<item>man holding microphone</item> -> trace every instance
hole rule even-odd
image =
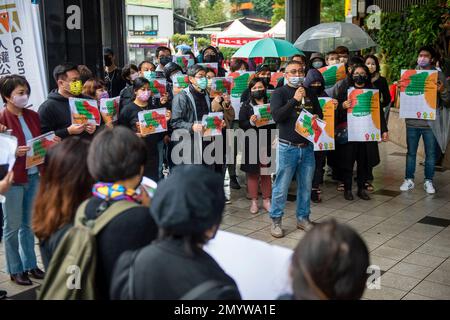
[[[301,64],[297,61],[291,61],[286,65],[285,77],[287,84],[275,90],[272,96],[271,104],[272,116],[279,129],[277,171],[272,193],[272,203],[270,214],[272,220],[271,233],[272,237],[280,238],[284,236],[281,224],[290,184],[295,174],[297,185],[297,204],[296,208],[297,228],[306,231],[310,230],[313,225],[309,218],[310,214],[310,196],[315,166],[314,145],[295,131],[296,122],[303,108],[317,117],[323,118],[318,98],[307,89],[303,87],[305,72]]]

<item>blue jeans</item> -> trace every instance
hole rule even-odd
[[[278,156],[277,160],[278,166],[275,180],[272,192],[272,203],[270,213],[271,219],[280,218],[283,216],[287,198],[288,190],[294,176],[296,176],[297,186],[297,200],[296,215],[299,220],[309,218],[310,212],[310,197],[315,167],[315,161],[313,145],[311,144],[304,148],[292,147],[280,142],[278,146]]]
[[[414,175],[416,167],[416,158],[419,141],[422,135],[425,151],[425,180],[432,180],[434,176],[435,171],[436,153],[436,140],[431,128],[421,128],[407,127],[407,150],[406,167],[406,171],[405,175],[406,179],[414,179]]]
[[[37,268],[36,256],[34,249],[34,235],[31,229],[31,221],[33,201],[39,184],[39,174],[28,175],[29,180],[27,184],[22,184],[12,185],[10,189],[5,195],[6,201],[3,205],[3,225],[4,243],[6,259],[6,271],[10,274],[16,274]]]

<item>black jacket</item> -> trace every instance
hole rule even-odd
[[[119,96],[122,89],[126,87],[126,82],[122,77],[122,71],[120,68],[116,68],[115,70],[108,74],[105,70],[105,81],[110,98],[111,97],[115,97]]]
[[[120,94],[120,98],[119,111],[119,113],[121,109],[127,105],[133,102],[134,98],[133,100],[134,96],[133,85],[127,84],[127,86],[121,90]]]
[[[235,287],[234,291],[229,292],[227,296],[215,297],[211,296],[201,297],[205,299],[241,300],[235,281],[226,274],[213,258],[203,250],[191,256],[186,253],[184,243],[180,240],[169,239],[155,242],[136,252],[127,252],[122,255],[117,263],[114,271],[110,294],[111,299],[119,299],[126,300],[130,299],[147,300],[172,300],[179,299],[192,289],[206,281],[213,280]],[[130,280],[130,270],[132,275]]]
[[[64,139],[70,136],[67,129],[72,123],[72,119],[69,102],[68,98],[61,95],[55,90],[49,93],[47,100],[42,103],[38,111],[41,124],[41,130],[42,134],[54,131],[56,136]],[[91,138],[92,136],[85,132],[79,135],[85,138]],[[90,97],[80,96],[77,98],[91,99]]]
[[[158,230],[153,218],[151,217],[149,208],[141,206],[129,209],[113,219],[97,236],[97,263],[96,286],[98,287],[100,297],[104,298],[108,298],[115,264],[123,252],[130,250],[136,250],[149,244],[156,239]],[[90,219],[96,218],[96,210],[103,200],[93,197],[88,203],[86,210],[86,216]]]
[[[144,175],[150,178],[155,181],[159,180],[158,168],[159,164],[159,155],[157,145],[163,138],[165,133],[157,133],[148,135],[143,138],[147,148],[147,161],[144,170]],[[124,107],[119,114],[118,124],[125,126],[136,132],[137,132],[136,122],[138,122],[138,113],[142,111],[155,109],[154,105],[150,103],[145,107],[141,108],[133,102]]]
[[[270,158],[271,154],[271,150],[272,142],[271,138],[272,134],[272,130],[276,129],[276,124],[269,125],[259,128],[251,124],[250,119],[254,112],[252,104],[248,101],[245,103],[243,103],[239,113],[239,127],[245,131],[253,129],[257,132],[258,143],[254,151],[258,151],[256,155],[258,163],[256,164],[252,164],[254,156],[250,147],[250,143],[249,139],[245,139],[245,145],[244,143],[245,153],[245,158],[243,162],[240,167],[242,171],[249,173],[260,173],[260,166],[261,162],[260,155],[260,146],[264,146],[266,149],[265,154]],[[267,130],[266,138],[265,141],[262,141],[262,135],[260,135],[260,130]],[[266,165],[270,167],[270,163]]]
[[[363,144],[367,157],[367,166],[374,167],[380,163],[380,157],[379,153],[378,142],[349,142],[343,145],[336,144],[336,149],[340,166],[344,168],[348,168],[353,167],[352,161],[350,160],[356,149],[359,148],[358,144]],[[336,84],[336,90],[333,97],[338,100],[338,104],[336,122],[338,125],[347,123],[347,110],[343,108],[343,104],[348,98],[348,89],[353,86],[353,85],[349,79],[345,79]],[[381,126],[380,128],[381,134],[388,131],[387,125],[383,110],[380,103],[380,122]],[[371,83],[364,88],[369,89],[374,89]]]
[[[299,115],[300,115],[302,109],[301,102],[299,102],[293,98],[297,89],[286,85],[285,86],[278,88],[273,92],[271,100],[271,110],[273,118],[279,129],[279,138],[298,144],[301,143],[308,143],[310,142],[295,131],[295,125]],[[311,113],[317,115],[321,119],[324,117],[317,96],[311,93],[309,89],[305,87],[306,95],[304,108]]]
[[[388,83],[387,82],[386,78],[379,76],[379,78],[373,82],[373,86],[378,89],[379,89],[381,101],[380,102],[380,107],[383,109],[389,105],[391,101],[391,97]]]

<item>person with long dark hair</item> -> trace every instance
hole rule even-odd
[[[371,81],[374,87],[379,90],[380,96],[380,106],[383,111],[389,105],[391,101],[391,97],[388,83],[385,77],[381,76],[380,71],[380,66],[378,58],[374,55],[366,55],[364,58],[364,63],[368,68],[371,75]],[[365,188],[369,191],[374,191],[374,188],[371,182],[374,179],[373,174],[373,168],[369,168],[367,180],[365,183]]]
[[[251,199],[250,213],[255,214],[259,213],[258,196],[258,187],[261,187],[263,202],[263,208],[269,213],[271,205],[271,192],[272,194],[271,177],[269,172],[263,172],[264,168],[267,170],[270,166],[269,159],[270,159],[272,142],[271,137],[271,130],[276,128],[275,124],[260,127],[256,127],[257,117],[254,113],[253,107],[263,105],[268,103],[267,92],[267,83],[261,78],[252,78],[248,86],[248,89],[250,93],[249,100],[243,103],[239,115],[239,127],[244,130],[255,130],[258,140],[257,148],[252,148],[249,141],[246,138],[245,145],[245,159],[242,159],[241,170],[247,173],[247,185],[248,193]],[[259,133],[265,130],[265,135]]]
[[[34,206],[34,212],[32,222],[33,230],[40,243],[40,248],[42,260],[45,268],[47,269],[52,256],[56,249],[60,241],[67,231],[72,225],[78,206],[91,195],[92,186],[94,181],[89,173],[87,163],[87,159],[90,142],[75,136],[67,139],[50,149],[46,156],[45,166]]]
[[[379,164],[380,160],[378,146],[378,142],[351,142],[347,141],[346,143],[336,144],[336,148],[339,166],[342,171],[344,182],[344,198],[349,201],[353,200],[352,187],[352,179],[354,163],[357,162],[357,171],[358,197],[364,200],[371,200],[365,189],[365,182],[367,181],[368,169],[374,167]],[[340,86],[340,88],[337,99],[339,103],[338,107],[337,120],[338,125],[347,123],[347,113],[351,105],[348,99],[348,90],[351,86],[357,89],[374,89],[371,80],[370,73],[366,65],[362,64],[358,64],[353,67],[349,76],[348,82],[349,86]],[[380,108],[381,133],[382,141],[388,141],[388,130],[384,115],[382,108]]]
[[[134,96],[135,98],[133,102],[127,105],[120,111],[118,123],[131,129],[136,132],[136,134],[144,140],[147,147],[147,154],[148,152],[147,162],[145,166],[144,175],[155,181],[159,181],[159,175],[158,171],[159,163],[158,143],[163,139],[165,133],[159,133],[143,136],[140,132],[138,118],[138,113],[142,111],[155,109],[156,107],[152,104],[150,86],[149,80],[140,76],[133,82]],[[166,118],[170,120],[170,111],[167,111]]]

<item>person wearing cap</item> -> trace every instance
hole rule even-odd
[[[222,176],[209,170],[202,166],[188,165],[177,167],[168,178],[159,184],[151,203],[150,213],[160,229],[157,241],[139,250],[126,252],[120,257],[115,267],[110,294],[110,299],[135,300],[168,300],[183,299],[188,300],[199,299],[230,300],[240,300],[241,297],[235,282],[203,248],[209,241],[215,237],[220,225],[225,204],[225,199]],[[192,293],[197,290],[197,294]]]
[[[104,79],[107,85],[108,91],[110,97],[115,97],[119,96],[122,89],[125,88],[126,84],[125,80],[122,77],[122,71],[115,63],[115,57],[114,53],[111,48],[105,48],[103,54],[104,52],[105,75]]]
[[[309,69],[319,69],[325,66],[325,61],[321,53],[319,53],[315,52],[314,54],[313,52],[310,58],[310,64]]]

